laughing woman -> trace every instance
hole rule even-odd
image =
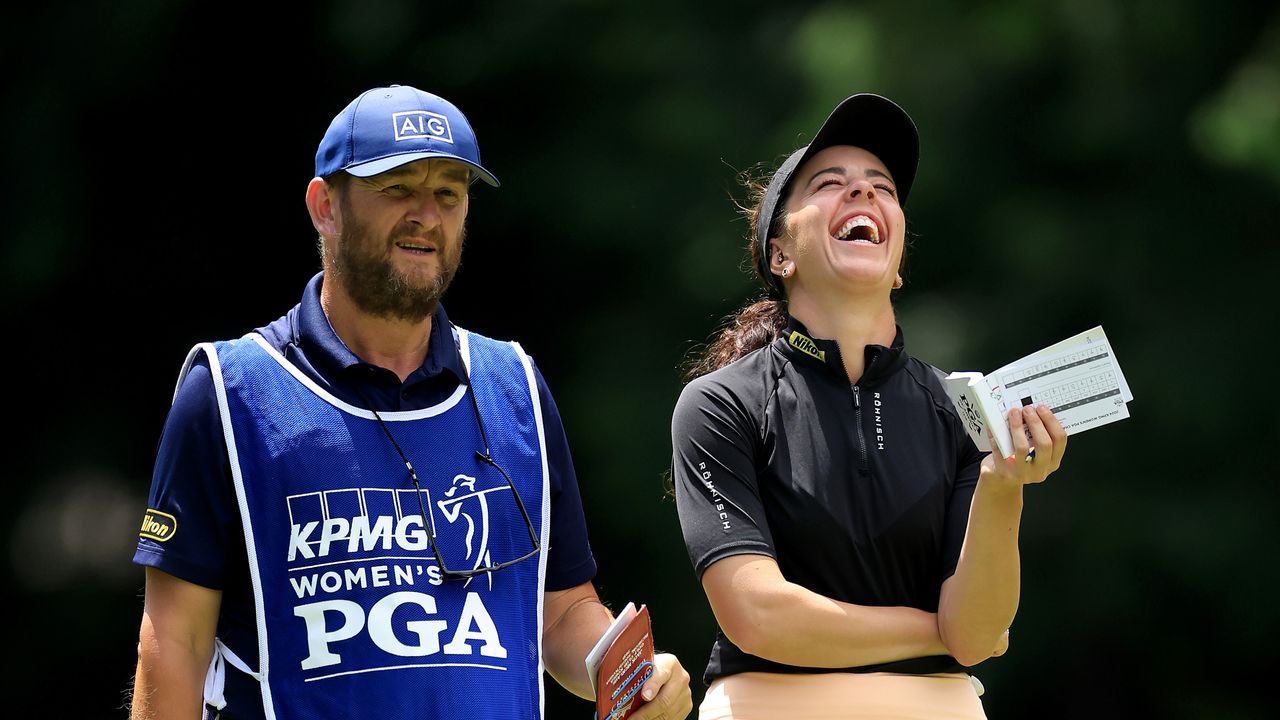
[[[702,720],[788,718],[983,718],[983,708],[966,668],[1004,651],[1019,599],[1018,533],[1025,485],[1042,481],[1061,464],[1067,436],[1047,407],[1029,407],[1009,413],[1016,454],[1007,458],[985,455],[969,440],[932,366],[907,354],[890,299],[899,286],[905,233],[904,205],[916,171],[919,145],[914,123],[898,105],[878,95],[860,94],[841,102],[808,145],[795,151],[756,193],[750,248],[753,265],[771,297],[744,308],[699,357],[673,414],[673,470],[680,520],[690,556],[720,627],[704,678],[710,686],[699,714]]]

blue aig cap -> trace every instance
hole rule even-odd
[[[369,177],[413,161],[428,158],[447,158],[466,164],[480,179],[497,188],[498,179],[481,165],[477,141],[469,122],[457,107],[440,97],[408,86],[393,86],[368,90],[355,99],[333,119],[319,146],[316,157],[316,176],[325,177],[342,170],[359,177]]]

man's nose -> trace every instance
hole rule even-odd
[[[441,223],[441,208],[438,200],[432,190],[415,194],[414,200],[406,214],[406,220],[411,223],[430,230]]]

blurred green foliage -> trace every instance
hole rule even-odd
[[[365,87],[410,83],[451,98],[469,114],[502,189],[476,189],[465,263],[446,303],[455,322],[490,335],[519,338],[537,359],[558,401],[573,446],[605,599],[649,603],[658,641],[699,675],[715,629],[661,485],[681,357],[756,291],[741,266],[746,225],[735,209],[737,173],[773,163],[804,141],[837,101],[857,90],[881,91],[909,109],[922,132],[921,170],[907,211],[912,238],[899,313],[911,350],[942,368],[987,369],[1097,323],[1106,328],[1136,395],[1132,419],[1074,439],[1064,469],[1029,494],[1023,526],[1023,599],[1009,655],[978,668],[990,717],[1270,717],[1267,668],[1276,631],[1278,485],[1268,454],[1280,439],[1264,408],[1274,341],[1280,201],[1280,12],[1272,3],[1115,0],[992,0],[961,4],[906,0],[783,5],[763,2],[489,2],[467,7],[405,0],[328,0],[283,10],[243,3],[101,1],[8,7],[3,151],[8,164],[2,294],[19,421],[8,514],[11,596],[26,610],[12,641],[23,650],[8,675],[23,702],[49,716],[121,717],[120,694],[132,671],[142,572],[128,566],[135,527],[104,512],[96,526],[56,507],[75,487],[122,488],[142,512],[156,439],[180,361],[192,342],[238,335],[285,312],[317,265],[302,198],[317,141],[333,114]],[[32,576],[40,563],[86,568],[81,535],[50,529],[59,522],[120,547],[115,570]],[[552,689],[548,717],[588,717],[588,707]],[[83,693],[64,692],[68,659],[91,668]]]

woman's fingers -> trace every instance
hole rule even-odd
[[[1000,461],[997,453],[993,452],[992,465],[988,471],[994,473],[993,478],[1022,485],[1041,482],[1060,467],[1066,444],[1066,431],[1051,410],[1042,404],[1011,408],[1007,416],[1012,443],[1012,455]]]
[[[1050,472],[1056,471],[1060,467],[1067,443],[1067,433],[1052,411],[1045,404],[1038,407],[1039,416],[1050,436],[1053,444],[1053,450],[1050,464]]]
[[[1028,406],[1023,408],[1023,413],[1028,433],[1036,452],[1035,461],[1033,461],[1033,477],[1030,482],[1042,482],[1052,470],[1053,442],[1036,406]]]
[[[1020,460],[1029,453],[1030,447],[1025,428],[1023,408],[1015,408],[1009,411],[1008,421],[1013,445],[1013,458]]]

